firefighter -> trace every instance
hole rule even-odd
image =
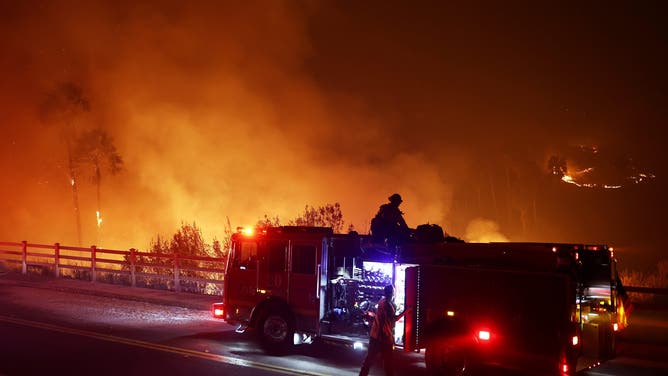
[[[371,327],[368,351],[359,374],[361,376],[367,376],[371,366],[376,357],[380,355],[382,359],[384,369],[386,375],[393,375],[393,369],[394,328],[396,322],[404,316],[409,309],[404,310],[401,314],[397,315],[395,306],[393,301],[394,295],[394,288],[391,284],[384,287],[384,297],[379,301],[377,310],[374,321]]]
[[[411,231],[407,225],[403,217],[403,212],[399,209],[402,199],[398,192],[388,197],[389,203],[381,205],[378,212],[371,222],[371,230],[373,238],[375,242],[384,242],[389,246],[393,247],[406,241]]]

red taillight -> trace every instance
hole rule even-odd
[[[561,367],[561,369],[562,373],[567,374],[569,371],[569,367],[567,363],[563,363]]]
[[[490,333],[489,331],[481,330],[478,333],[478,338],[481,340],[485,341],[489,341],[490,339]]]
[[[214,303],[212,306],[212,313],[213,317],[218,318],[223,318],[224,316],[224,307],[223,303]]]

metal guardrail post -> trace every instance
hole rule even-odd
[[[174,279],[175,289],[176,293],[181,291],[179,269],[179,261],[178,254],[174,252]]]
[[[27,274],[27,241],[23,240],[25,241],[22,241],[22,274]]]
[[[96,282],[96,253],[97,249],[95,245],[94,245],[92,246],[91,247],[91,282]]]
[[[130,252],[130,271],[131,285],[132,287],[136,287],[136,273],[135,275],[136,269],[136,253],[135,255],[136,249],[131,247]]]
[[[54,254],[54,269],[55,278],[59,278],[60,276],[59,270],[60,254],[60,245],[59,243],[55,243]]]

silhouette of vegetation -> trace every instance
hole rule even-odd
[[[306,205],[304,211],[294,219],[288,220],[287,225],[292,226],[310,226],[331,227],[335,233],[341,233],[344,227],[344,222],[340,204],[335,202],[334,204],[327,204],[323,206],[315,207]],[[266,214],[255,224],[259,227],[274,227],[281,226],[281,222],[278,216],[272,217]],[[349,231],[354,230],[354,226],[347,226]]]
[[[216,273],[196,270],[192,268],[209,268],[221,270],[226,260],[231,230],[228,219],[225,231],[226,239],[221,242],[215,238],[209,244],[205,241],[199,228],[195,223],[191,224],[182,223],[181,227],[173,235],[169,240],[160,235],[151,241],[147,255],[138,254],[136,260],[136,272],[154,274],[165,277],[144,278],[143,283],[151,287],[173,289],[174,278],[175,254],[178,261],[179,277],[185,279],[180,282],[182,291],[193,292],[212,292],[211,283],[188,280],[188,278],[197,278],[214,279],[222,277]],[[190,257],[207,257],[219,259],[217,261],[184,259]]]
[[[271,217],[266,214],[265,214],[262,219],[261,219],[257,222],[256,227],[277,227],[281,225],[280,220],[278,216]]]
[[[668,260],[662,260],[657,265],[657,271],[645,272],[634,270],[620,270],[619,274],[623,284],[627,286],[654,288],[668,288]],[[653,298],[653,294],[637,293],[629,293],[631,300],[637,302],[650,302]]]

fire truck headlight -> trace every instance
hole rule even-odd
[[[356,341],[355,343],[354,341],[353,348],[355,350],[363,350],[364,347],[362,342]]]
[[[579,342],[579,337],[576,335],[572,337],[572,344],[573,346],[577,346]]]

